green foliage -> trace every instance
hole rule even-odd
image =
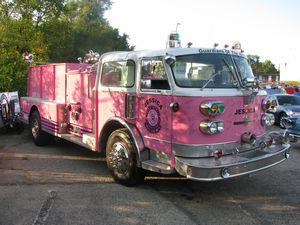
[[[261,63],[259,59],[260,57],[256,55],[249,55],[247,56],[251,63],[252,71],[253,69],[254,74],[264,75],[271,74],[279,74],[279,72],[275,67],[273,63],[269,60],[266,60],[262,62]]]
[[[118,30],[111,27],[107,21],[103,18],[104,12],[110,8],[112,0],[8,0],[0,0],[0,92],[7,91],[19,91],[20,95],[26,95],[26,84],[28,65],[21,56],[25,53],[33,53],[35,62],[77,62],[77,58],[84,55],[90,50],[101,53],[116,50],[130,50],[134,48],[128,45],[128,36],[125,34],[120,35]]]
[[[296,81],[282,81],[282,83],[287,85],[294,86],[298,86],[299,87],[300,86],[300,82]]]
[[[27,72],[28,68],[28,63],[24,61],[22,56],[18,51],[10,50],[9,51],[1,50],[0,53],[0,92],[19,91],[20,96],[21,95],[25,95],[26,93]]]

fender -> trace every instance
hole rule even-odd
[[[145,147],[144,142],[139,130],[138,129],[135,125],[131,124],[130,124],[121,118],[117,117],[110,117],[105,123],[100,133],[100,138],[101,142],[102,142],[104,137],[105,137],[105,133],[107,132],[107,128],[114,124],[114,126],[118,125],[122,125],[119,127],[123,127],[127,129],[128,129],[129,133],[132,138],[137,150],[137,162],[138,166],[141,166],[141,162],[144,160],[141,153],[145,150]],[[101,143],[100,144],[102,147],[102,143]],[[113,132],[115,130],[114,128]],[[109,135],[111,133],[110,131]]]

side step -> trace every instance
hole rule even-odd
[[[175,172],[176,171],[169,166],[170,165],[164,164],[162,163],[157,161],[151,160],[147,160],[142,162],[142,168],[147,170],[164,174],[171,174]]]
[[[57,136],[60,138],[64,139],[73,143],[77,144],[81,146],[89,149],[95,151],[95,135],[93,134],[83,134],[83,136],[81,137],[76,136],[72,134],[58,134]]]

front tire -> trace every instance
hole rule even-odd
[[[40,115],[38,111],[33,111],[30,117],[30,121],[31,135],[35,144],[39,146],[43,146],[48,144],[50,139],[50,135],[41,129],[41,122]]]
[[[286,114],[287,113],[281,113],[279,116],[279,124],[280,128],[285,129],[286,128],[283,122],[284,119],[288,117]]]
[[[145,175],[145,171],[141,168],[137,167],[137,158],[136,154],[137,152],[135,145],[132,140],[132,139],[128,133],[127,129],[118,129],[112,133],[109,137],[107,144],[106,151],[106,156],[107,166],[113,177],[115,181],[121,184],[128,186],[132,186],[141,183],[144,179]]]

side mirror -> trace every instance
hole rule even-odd
[[[255,85],[256,81],[255,77],[247,77],[243,79],[243,85],[246,87],[253,87]]]
[[[249,59],[248,57],[248,63],[251,65],[253,65],[257,63],[257,59],[255,58],[250,57]]]
[[[167,64],[171,66],[175,64],[176,60],[176,57],[175,56],[171,56],[169,55],[165,57],[165,60]]]

